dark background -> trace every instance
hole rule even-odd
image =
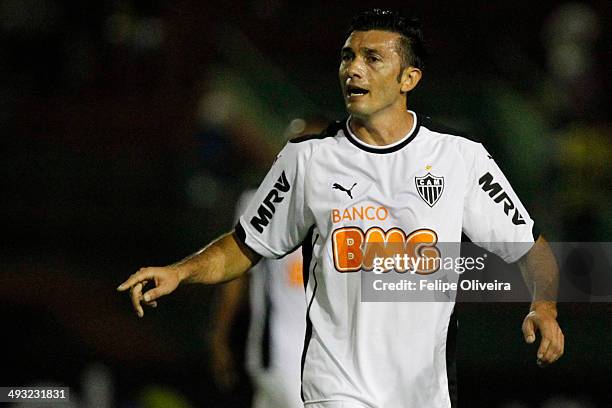
[[[226,396],[215,389],[208,370],[207,339],[216,287],[182,287],[142,320],[136,318],[126,297],[115,293],[116,285],[141,266],[166,264],[182,258],[232,226],[234,204],[243,189],[257,184],[287,137],[287,124],[296,117],[341,118],[344,113],[337,80],[338,55],[352,14],[372,6],[392,7],[421,17],[431,53],[423,80],[408,102],[411,108],[444,124],[464,130],[487,145],[549,241],[610,241],[612,226],[611,184],[610,45],[611,2],[568,3],[553,1],[447,2],[290,2],[282,0],[231,2],[4,0],[0,3],[0,108],[2,192],[2,243],[0,251],[0,320],[4,326],[0,386],[20,386],[48,381],[69,386],[83,401],[96,400],[95,406],[246,406],[251,391],[244,377],[238,391]],[[555,365],[542,370],[535,366],[535,347],[523,344],[520,326],[528,304],[460,304],[459,308],[458,366],[461,407],[611,407],[609,387],[612,339],[609,304],[559,304],[560,322],[566,333],[566,355]],[[236,351],[241,354],[246,318],[236,329]]]

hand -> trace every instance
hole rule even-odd
[[[220,390],[224,392],[228,392],[235,388],[235,387],[238,382],[238,377],[235,362],[227,340],[223,340],[218,338],[213,338],[211,344],[211,369],[215,383]]]
[[[139,317],[144,317],[144,312],[141,303],[153,307],[157,306],[157,299],[172,292],[177,288],[180,281],[178,270],[172,267],[149,267],[147,268],[142,268],[137,272],[131,276],[116,289],[121,292],[130,289],[130,295],[133,306]],[[155,287],[149,290],[143,294],[143,289],[149,282],[153,282]]]
[[[525,341],[530,344],[534,342],[536,338],[535,334],[536,330],[540,330],[541,340],[537,353],[537,364],[542,367],[554,362],[562,356],[564,351],[564,336],[557,322],[556,317],[557,315],[555,306],[546,305],[534,306],[528,315],[524,318],[522,329]]]

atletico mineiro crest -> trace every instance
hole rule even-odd
[[[439,177],[435,176],[428,172],[425,176],[419,177],[415,177],[415,184],[418,192],[421,198],[431,207],[433,207],[439,199],[444,189],[444,177]]]

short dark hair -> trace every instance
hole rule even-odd
[[[411,66],[420,69],[424,68],[427,55],[424,38],[418,18],[410,18],[403,16],[397,12],[389,10],[376,9],[374,9],[362,12],[354,16],[349,29],[348,35],[354,31],[380,30],[397,33],[401,35],[398,43],[398,52],[402,60],[400,75],[404,68]]]

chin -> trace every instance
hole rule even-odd
[[[346,108],[349,114],[350,114],[354,117],[361,118],[368,116],[368,114],[366,110],[360,108],[355,106],[347,105]]]

